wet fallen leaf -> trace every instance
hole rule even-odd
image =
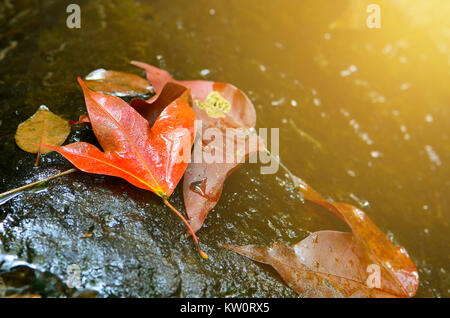
[[[199,138],[194,146],[193,162],[189,163],[183,181],[183,189],[184,201],[187,213],[190,218],[190,223],[195,232],[200,229],[208,213],[217,203],[221,195],[223,186],[226,179],[247,157],[254,153],[264,150],[263,142],[256,134],[244,129],[234,129],[224,134],[221,139],[208,140],[206,137]],[[214,158],[222,158],[221,162],[205,162],[204,158],[201,162],[195,163],[195,157],[196,149],[199,149],[203,155],[214,152]],[[203,129],[214,128],[218,128],[214,124],[209,125],[203,121]],[[226,148],[230,145],[235,149],[230,151]]]
[[[194,103],[193,107],[197,115],[197,119],[201,121],[201,130],[205,132],[209,129],[216,129],[222,131],[222,139],[212,141],[210,136],[203,135],[198,138],[194,146],[193,157],[185,173],[183,184],[183,191],[186,210],[193,230],[196,231],[200,229],[208,213],[218,202],[226,178],[233,170],[249,156],[255,152],[264,151],[264,143],[256,134],[253,129],[256,122],[256,114],[253,104],[243,92],[231,84],[207,81],[178,81],[172,78],[168,72],[147,64],[138,62],[131,63],[146,70],[147,79],[153,84],[156,95],[148,101],[153,101],[163,94],[163,89],[168,82],[175,83],[190,88]],[[201,156],[214,153],[214,158],[223,158],[214,162],[208,162]],[[233,146],[231,150],[226,148],[227,143]]]
[[[352,234],[332,231],[320,231],[312,234],[300,242],[290,247],[280,242],[275,243],[270,247],[257,247],[252,245],[242,246],[222,245],[227,248],[256,261],[268,264],[274,267],[286,283],[302,297],[315,298],[325,297],[329,298],[354,297],[396,297],[377,289],[368,287],[366,283],[367,278],[366,265],[361,263],[360,251]]]
[[[70,133],[70,127],[67,121],[51,112],[46,106],[42,105],[35,114],[18,126],[15,136],[16,144],[23,150],[32,153],[37,153],[36,165],[39,163],[40,154],[44,154],[52,150],[50,149],[41,147],[40,144],[46,144],[54,146],[60,146],[66,139]]]
[[[132,96],[148,94],[153,90],[149,81],[134,74],[102,69],[97,69],[86,76],[85,81],[86,86],[92,90],[103,93],[122,97],[127,96]]]
[[[352,205],[334,202],[329,202],[302,180],[292,175],[296,185],[306,199],[321,205],[333,212],[349,225],[353,233],[323,232],[316,232],[290,249],[282,243],[276,243],[270,248],[250,246],[223,246],[258,261],[272,265],[292,288],[301,294],[310,297],[411,297],[415,295],[419,282],[418,273],[408,254],[405,249],[394,245],[363,212]],[[379,283],[376,289],[368,288],[367,279],[367,272],[371,265],[379,269]]]
[[[100,151],[97,147],[83,142],[72,143],[63,147],[49,147],[63,155],[82,171],[116,176],[121,177],[138,187],[149,190],[161,196],[170,196],[178,182],[181,178],[187,165],[186,154],[181,152],[186,149],[190,150],[194,136],[194,126],[195,114],[185,100],[178,100],[167,107],[161,115],[151,130],[147,121],[125,102],[117,97],[94,92],[87,88],[81,80],[78,81],[83,88],[90,120],[95,134],[104,151]]]
[[[165,108],[151,128],[147,120],[120,98],[91,91],[82,80],[78,80],[84,92],[89,119],[97,139],[102,147],[104,152],[89,143],[77,142],[62,147],[46,146],[57,151],[81,170],[85,172],[108,175],[119,177],[140,188],[152,191],[162,198],[165,204],[175,212],[190,229],[190,226],[180,213],[167,201],[181,178],[186,168],[194,138],[195,113],[191,108],[187,100],[188,93],[177,99]],[[195,241],[201,255],[207,257],[200,249],[194,236]]]
[[[337,215],[351,228],[356,241],[364,252],[363,255],[367,258],[366,262],[372,264],[378,264],[381,268],[381,283],[383,290],[390,292],[401,297],[411,297],[415,295],[419,284],[419,278],[417,270],[404,247],[395,246],[388,238],[370,219],[365,213],[354,206],[349,204],[328,201],[306,183],[298,177],[294,177],[296,185],[306,199],[321,205]]]

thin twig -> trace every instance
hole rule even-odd
[[[77,169],[73,168],[68,170],[67,170],[57,174],[41,180],[36,181],[20,187],[10,190],[0,194],[0,198],[2,198],[20,191],[33,187],[42,183],[56,178],[65,175],[78,171]]]

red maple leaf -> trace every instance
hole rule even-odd
[[[164,203],[176,213],[193,233],[189,224],[185,219],[167,200],[174,190],[186,170],[195,134],[195,122],[196,116],[189,104],[189,90],[185,91],[182,95],[165,108],[151,127],[147,120],[120,98],[91,91],[79,77],[79,82],[83,89],[90,122],[103,151],[88,143],[78,142],[61,147],[46,146],[60,153],[80,170],[86,172],[120,177],[140,188],[152,191],[163,199]],[[207,258],[206,254],[199,249],[197,237],[193,236],[202,257]]]

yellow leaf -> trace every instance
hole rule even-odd
[[[18,126],[15,136],[16,144],[23,150],[32,153],[46,153],[52,151],[51,149],[39,146],[39,144],[46,144],[56,146],[60,146],[67,138],[70,132],[70,126],[68,121],[52,113],[46,106],[42,105],[35,114]]]

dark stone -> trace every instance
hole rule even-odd
[[[281,282],[277,276],[249,260],[222,248],[217,244],[228,242],[227,235],[234,236],[240,230],[231,222],[222,229],[217,227],[212,231],[199,231],[199,237],[205,252],[209,254],[210,260],[206,261],[199,257],[191,238],[184,235],[185,229],[176,216],[160,202],[159,198],[149,192],[137,189],[116,178],[84,174],[80,172],[49,182],[48,187],[22,193],[0,207],[2,220],[0,224],[1,247],[4,253],[14,255],[31,264],[19,266],[26,275],[19,279],[12,279],[19,268],[5,262],[2,269],[13,268],[2,276],[5,284],[17,287],[27,286],[18,291],[39,292],[45,296],[74,295],[75,290],[60,286],[62,281],[67,281],[71,274],[67,267],[72,264],[78,265],[81,273],[81,288],[96,291],[101,296],[164,297],[177,296],[203,297],[214,296],[255,296],[260,297],[283,296],[296,296],[293,292]],[[173,199],[174,206],[182,207],[179,192]],[[252,242],[252,233],[239,233],[243,237]],[[37,288],[36,284],[47,284],[51,286]]]

